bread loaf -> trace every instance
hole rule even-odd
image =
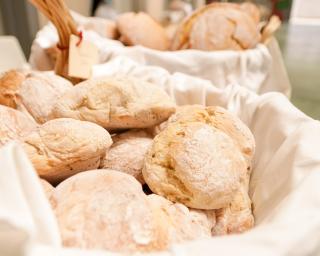
[[[148,150],[152,143],[152,139],[150,135],[146,132],[142,130],[134,130],[126,132],[113,136],[113,144],[106,154],[102,167],[106,169],[111,169],[124,172],[131,175],[136,178],[139,182],[143,184],[145,183],[142,176],[142,170],[145,156]]]
[[[53,108],[53,118],[67,117],[81,120],[90,121],[100,125],[109,130],[125,129],[130,128],[144,128],[152,126],[164,121],[175,111],[175,105],[173,101],[162,89],[153,84],[131,77],[122,77],[109,77],[93,79],[88,80],[81,83],[66,92],[57,102]]]
[[[21,83],[23,82],[25,78],[25,73],[14,70],[10,70],[2,75],[0,78],[0,104],[3,105],[13,108],[17,108],[17,95],[20,88]]]
[[[173,203],[165,198],[155,194],[148,195],[148,200],[156,212],[160,210],[163,214],[168,231],[168,239],[170,244],[179,243],[186,241],[198,239],[211,237],[211,230],[215,222],[211,219],[215,219],[214,214],[214,211],[211,211],[214,215],[210,217],[203,211],[190,210],[182,204],[178,203]]]
[[[93,123],[71,119],[63,118],[49,121],[39,127],[38,129],[22,139],[22,144],[29,158],[40,176],[52,183],[56,183],[76,173],[87,170],[98,168],[103,160],[107,149],[111,146],[112,142],[110,135],[105,129]]]
[[[136,13],[129,12],[121,15],[117,18],[117,26],[120,33],[120,40],[126,45],[130,46],[137,45],[141,45],[150,48],[160,50],[167,50],[169,47],[169,40],[166,33],[165,29],[147,14],[142,12]]]
[[[50,118],[52,108],[55,103],[60,96],[73,87],[73,85],[67,80],[57,75],[45,73],[37,72],[29,74],[21,85],[19,92],[21,103],[24,107],[37,122],[41,124],[51,119]]]
[[[18,140],[26,136],[37,129],[37,124],[34,122],[23,113],[14,109],[4,106],[0,105],[0,146],[4,145],[6,143],[11,140]]]
[[[54,197],[57,203],[55,210],[56,215],[60,229],[62,240],[64,246],[91,249],[103,249],[115,252],[131,253],[139,251],[144,252],[154,251],[166,249],[168,245],[167,239],[166,227],[158,213],[151,208],[139,182],[131,176],[125,173],[102,169],[91,171],[83,172],[69,178],[57,186],[55,190]]]
[[[189,48],[203,50],[243,50],[255,47],[259,42],[261,38],[258,25],[256,21],[259,17],[257,14],[257,9],[253,10],[252,6],[242,6],[238,4],[228,3],[213,3],[195,11],[194,13],[183,21],[178,28],[175,36],[172,42],[171,49],[176,50]],[[250,12],[245,11],[250,8]]]
[[[198,122],[181,123],[177,122],[168,125],[168,127],[155,137],[152,146],[147,154],[143,171],[143,177],[150,188],[153,192],[163,196],[172,201],[182,203],[189,207],[200,209],[218,209],[226,206],[231,202],[234,195],[240,186],[240,181],[246,171],[246,165],[245,160],[236,145],[228,135],[209,125]]]

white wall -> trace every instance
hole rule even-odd
[[[319,25],[320,23],[320,1],[318,0],[294,0],[292,6],[290,18],[290,22],[300,24],[298,23],[305,24],[314,24]]]

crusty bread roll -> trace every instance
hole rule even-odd
[[[40,182],[43,188],[45,194],[49,202],[53,209],[55,206],[55,202],[53,197],[54,189],[55,189],[50,183],[45,180],[40,178]]]
[[[117,18],[117,26],[120,33],[120,40],[126,45],[131,46],[136,45],[140,45],[154,49],[161,50],[167,50],[169,47],[169,40],[166,33],[165,29],[152,18],[147,14],[142,12],[136,13],[129,12],[121,15]]]
[[[251,201],[248,194],[248,189],[252,165],[252,161],[255,149],[255,140],[249,128],[237,117],[223,108],[222,107],[214,106],[206,107],[198,105],[187,105],[178,107],[176,113],[169,118],[166,122],[157,127],[158,132],[162,130],[171,123],[178,122],[182,123],[195,122],[202,122],[212,126],[227,134],[231,138],[232,138],[246,160],[247,170],[241,181],[239,189],[228,206],[217,210],[217,223],[213,230],[213,235],[220,235],[230,233],[240,233],[252,227],[254,223],[251,207]]]
[[[19,94],[21,101],[21,103],[24,107],[38,123],[44,123],[49,120],[52,108],[54,104],[60,96],[68,90],[74,86],[67,80],[57,75],[39,72],[35,72],[28,75],[21,85],[19,90]]]
[[[180,243],[185,241],[203,238],[207,237],[211,237],[211,230],[214,224],[215,215],[213,210],[212,213],[209,217],[204,211],[190,210],[182,204],[178,203],[173,203],[161,196],[154,194],[148,195],[148,200],[153,208],[157,211],[161,211],[165,220],[168,230],[168,239],[170,244],[176,243]]]
[[[62,118],[49,121],[39,127],[38,129],[22,139],[22,144],[29,158],[40,176],[52,183],[58,182],[78,172],[98,168],[104,157],[107,149],[111,146],[112,142],[110,135],[105,129],[93,123],[66,118]]]
[[[237,233],[241,233],[247,230],[252,228],[254,225],[254,218],[252,212],[251,205],[251,201],[249,197],[246,182],[248,183],[249,181],[247,178],[247,181],[243,181],[240,188],[237,192],[230,205],[224,208],[216,210],[216,224],[213,228],[212,233],[214,235],[221,235]]]
[[[53,118],[66,117],[82,120],[90,121],[98,124],[109,130],[132,128],[144,128],[152,126],[164,121],[175,111],[175,105],[172,99],[167,95],[163,89],[153,84],[131,77],[104,77],[106,78],[92,79],[88,80],[81,83],[66,92],[56,103],[53,109]]]
[[[18,140],[29,134],[35,130],[37,129],[37,124],[34,122],[23,113],[14,109],[4,106],[0,105],[0,146],[4,145],[6,143],[10,140]]]
[[[241,7],[241,5],[230,3],[213,3],[197,10],[190,16],[183,21],[178,28],[171,45],[172,50],[186,49],[187,48],[205,50],[242,50],[255,47],[260,42],[260,34],[256,19],[258,18],[254,11],[247,13],[248,6]]]
[[[230,136],[237,145],[245,158],[247,162],[248,171],[251,171],[252,159],[254,154],[255,148],[255,141],[253,135],[250,130],[239,118],[223,108],[218,106],[211,106],[207,107],[199,105],[185,105],[177,107],[176,113],[171,116],[166,122],[162,123],[154,128],[153,131],[156,135],[157,134],[167,127],[171,123],[178,122],[182,123],[193,122],[202,122],[212,126],[220,130]]]
[[[23,82],[25,78],[25,73],[14,70],[10,70],[2,75],[0,78],[0,104],[3,105],[13,108],[17,108],[17,94],[20,88],[21,83]]]
[[[111,169],[124,172],[131,175],[136,178],[139,182],[143,184],[145,183],[143,179],[142,172],[144,161],[145,156],[148,150],[152,143],[152,139],[150,135],[145,131],[141,130],[130,130],[132,131],[125,132],[112,137],[113,144],[107,152],[102,167],[106,169]]]
[[[199,122],[194,122],[182,123],[176,122],[171,124],[164,130],[154,138],[153,144],[147,154],[143,171],[143,177],[150,188],[153,192],[163,196],[172,201],[182,203],[189,207],[200,209],[218,209],[227,206],[231,201],[235,193],[239,189],[241,178],[245,175],[246,169],[246,163],[244,158],[236,145],[228,135],[209,125]]]
[[[150,206],[147,197],[143,192],[140,183],[130,175],[118,171],[100,169],[100,170],[89,171],[80,173],[69,178],[58,185],[55,190],[54,197],[57,204],[55,208],[55,212],[60,229],[63,245],[67,246],[91,249],[104,249],[116,252],[131,253],[138,251],[144,252],[162,250],[167,247],[167,240],[166,223],[162,223],[161,212],[154,211]]]

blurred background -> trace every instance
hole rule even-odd
[[[291,100],[297,107],[310,116],[320,120],[320,0],[257,0],[251,1],[257,4],[264,19],[268,19],[272,14],[278,15],[282,21],[281,29],[277,32],[276,36],[279,42],[284,60],[293,90]],[[196,8],[212,2],[244,2],[239,0],[231,1],[186,0],[83,0],[66,0],[67,5],[73,10],[87,16],[95,16],[113,19],[120,13],[128,11],[145,11],[160,22],[165,23],[170,19],[181,19],[181,16],[189,14],[192,10]],[[14,35],[18,40],[22,48],[21,54],[21,58],[28,59],[30,52],[30,47],[37,32],[47,22],[45,18],[37,12],[35,8],[26,0],[0,0],[0,35]],[[10,56],[10,52],[4,52],[0,42],[1,56],[7,55]]]

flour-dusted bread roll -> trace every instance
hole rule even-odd
[[[256,19],[259,18],[255,10],[249,6],[242,6],[238,4],[228,3],[213,3],[195,11],[194,13],[183,21],[178,28],[175,36],[172,42],[171,49],[176,50],[190,48],[204,50],[243,50],[255,47],[259,42],[261,37]],[[250,8],[250,13],[246,10]]]
[[[55,103],[60,96],[73,87],[73,85],[67,80],[59,76],[52,74],[37,72],[28,75],[21,85],[20,87],[19,94],[21,101],[21,103],[24,107],[37,122],[42,124],[49,120],[52,108]]]
[[[64,247],[65,246],[92,249],[104,249],[115,252],[132,253],[137,251],[144,252],[162,250],[167,247],[167,233],[165,223],[162,223],[158,212],[154,211],[150,206],[146,195],[144,194],[140,183],[130,175],[120,172],[101,169],[92,171],[83,172],[69,178],[61,183],[56,187],[54,197],[57,204],[55,211],[59,226]]]
[[[204,211],[200,211],[190,210],[182,204],[178,203],[174,203],[156,194],[152,194],[148,195],[148,199],[155,211],[161,211],[163,214],[164,222],[167,226],[169,243],[171,244],[184,242],[185,241],[198,239],[207,237],[211,237],[211,230],[213,226],[214,222],[210,219],[215,217],[209,217]]]
[[[17,108],[17,94],[20,88],[21,83],[23,82],[25,78],[25,73],[14,70],[10,70],[10,71],[4,73],[0,78],[0,104],[3,105],[13,108]]]
[[[252,228],[254,225],[254,217],[252,213],[251,205],[251,201],[248,193],[248,189],[246,183],[250,181],[248,180],[241,183],[241,186],[232,201],[227,207],[217,210],[216,211],[216,224],[213,228],[212,233],[214,235],[222,235],[236,233],[241,233],[247,230]]]
[[[53,196],[54,191],[55,189],[50,183],[45,180],[40,178],[40,182],[43,188],[45,194],[53,209],[55,206],[55,202]]]
[[[129,12],[121,15],[117,18],[117,26],[120,33],[120,40],[126,45],[131,46],[136,45],[140,45],[154,49],[161,50],[167,50],[169,47],[169,39],[164,28],[159,24],[151,17],[147,14],[142,12],[136,13]]]
[[[90,79],[79,84],[64,94],[57,102],[53,109],[53,117],[68,117],[81,120],[90,121],[98,124],[109,130],[132,128],[144,128],[152,126],[162,122],[168,118],[175,110],[175,105],[171,98],[166,93],[163,89],[151,83],[147,82],[131,77],[106,77],[104,78]]]
[[[168,124],[176,122],[184,123],[191,122],[202,122],[212,126],[216,128],[225,133],[232,138],[239,148],[243,155],[246,159],[248,166],[248,171],[251,171],[252,160],[255,150],[255,141],[253,135],[248,127],[236,116],[230,112],[223,108],[218,106],[211,106],[207,107],[199,105],[186,105],[177,107],[176,113],[171,116],[167,121],[159,125],[153,130],[156,134],[160,132],[167,127]]]
[[[193,223],[194,223],[202,230],[201,232],[205,234],[206,234],[210,233],[212,236],[212,231],[213,229],[216,224],[216,210],[201,210],[189,208],[189,212],[190,212]]]
[[[52,183],[58,182],[78,172],[98,168],[105,157],[106,151],[112,143],[111,137],[107,131],[101,127],[93,123],[66,118],[62,118],[49,121],[42,125],[34,132],[23,138],[23,146],[29,158],[40,176]]]
[[[239,188],[241,178],[245,175],[246,169],[246,164],[244,158],[236,145],[228,135],[209,125],[199,122],[181,123],[177,122],[171,124],[164,130],[154,138],[153,144],[147,154],[143,171],[143,176],[145,181],[153,192],[163,196],[172,201],[182,203],[189,207],[200,209],[218,209],[227,206],[231,201],[235,193]]]
[[[223,108],[218,106],[213,106],[211,107],[207,107],[206,110],[210,116],[213,120],[213,126],[220,130],[224,132],[233,139],[238,146],[243,155],[246,159],[248,166],[248,170],[251,174],[251,170],[252,160],[254,155],[255,149],[255,140],[253,135],[249,128],[236,116],[230,112]]]
[[[126,132],[113,136],[113,144],[107,152],[102,167],[106,169],[111,169],[124,172],[131,175],[136,178],[139,182],[143,184],[145,183],[143,179],[142,172],[144,161],[145,156],[147,152],[153,141],[150,135],[146,131],[140,130],[132,130],[127,132]]]
[[[37,124],[33,121],[26,115],[23,113],[12,108],[0,105],[0,146],[4,145],[6,143],[11,140],[18,140],[29,134],[37,129]]]
[[[217,224],[213,230],[213,235],[220,235],[230,233],[239,233],[251,228],[254,223],[254,218],[252,214],[251,203],[248,193],[248,189],[252,165],[252,161],[255,149],[255,140],[249,128],[237,117],[223,108],[222,107],[214,106],[206,107],[198,105],[188,105],[178,107],[176,113],[170,117],[167,121],[158,126],[155,130],[159,133],[168,126],[168,124],[176,122],[184,123],[193,122],[203,122],[216,128],[228,135],[238,147],[242,154],[246,160],[246,164],[247,170],[241,181],[240,189],[236,193],[230,204],[221,209],[217,210]]]

